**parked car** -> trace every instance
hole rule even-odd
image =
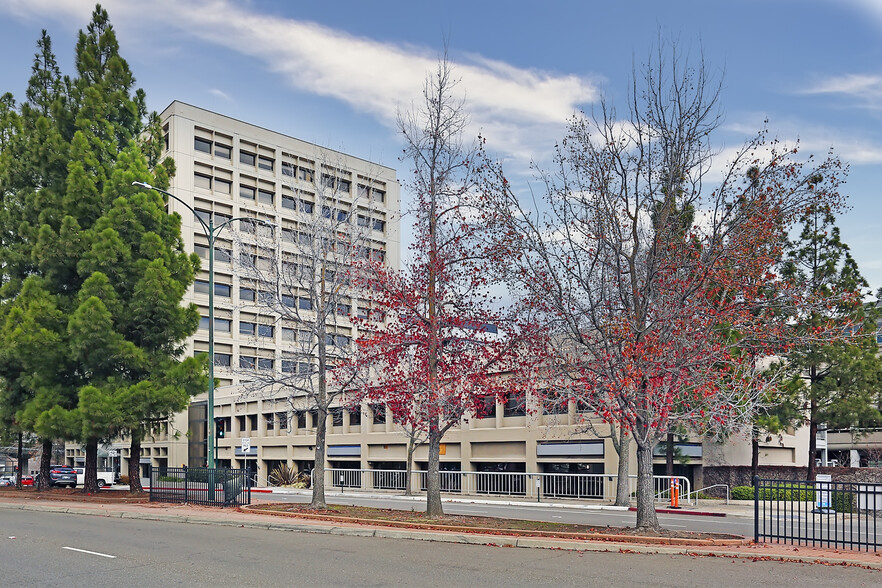
[[[97,474],[97,481],[100,488],[111,486],[115,483],[116,476],[114,472],[98,471]],[[77,485],[83,485],[85,478],[85,469],[82,467],[75,467],[74,470],[76,474],[76,481]]]
[[[12,486],[15,484],[14,483],[11,479],[7,478],[0,478],[0,487],[5,487]]]
[[[35,480],[34,476],[28,475],[23,475],[22,478],[22,486],[33,486],[35,482]]]
[[[50,486],[66,486],[71,488],[75,487],[77,482],[76,471],[71,467],[59,465],[52,465],[50,468]]]

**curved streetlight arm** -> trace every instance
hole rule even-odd
[[[165,195],[175,200],[190,210],[202,226],[207,238],[211,238],[213,235],[209,225],[204,221],[196,210],[180,198],[169,192],[163,189],[158,188],[147,183],[135,181],[131,185],[138,187],[155,191]]]

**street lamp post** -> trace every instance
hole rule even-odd
[[[209,282],[209,373],[207,429],[207,463],[209,468],[215,468],[215,445],[214,396],[215,389],[214,368],[214,333],[215,329],[214,316],[214,253],[216,236],[226,227],[235,221],[244,221],[271,224],[258,219],[239,217],[229,219],[220,224],[215,226],[213,220],[213,214],[208,215],[208,222],[206,223],[194,208],[180,198],[169,192],[146,183],[135,181],[132,185],[142,188],[156,191],[169,197],[180,203],[192,212],[201,225],[208,241],[209,267],[208,266]]]

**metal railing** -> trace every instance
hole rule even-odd
[[[690,495],[696,495],[694,500],[696,507],[698,504],[699,494],[707,490],[721,487],[726,489],[726,504],[728,505],[730,502],[730,488],[728,484],[715,484],[710,486],[699,489],[684,495],[684,500],[690,501]]]
[[[440,471],[441,492],[476,496],[483,495],[519,497],[531,500],[552,499],[586,499],[606,501],[615,501],[617,474],[592,474],[509,472],[482,472]],[[401,470],[325,468],[326,486],[345,490],[386,490],[405,491],[406,472]],[[653,494],[656,502],[669,501],[671,478],[666,476],[653,476]],[[411,481],[411,490],[415,493],[426,491],[427,472],[423,470],[414,470]],[[677,475],[683,502],[693,495],[689,479]],[[629,476],[629,495],[636,496],[637,476]]]
[[[817,481],[767,480],[754,478],[755,522],[755,541],[765,540],[769,542],[875,551],[882,547],[882,538],[878,533],[877,525],[878,517],[882,512],[882,484],[850,483]]]
[[[170,468],[151,468],[149,491],[149,502],[185,503],[212,506],[240,506],[251,503],[251,490],[246,469],[195,468]]]

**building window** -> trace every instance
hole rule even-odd
[[[209,282],[202,280],[194,280],[194,292],[202,294],[208,294],[210,290],[209,289]]]
[[[240,321],[239,326],[239,333],[244,335],[253,336],[255,335],[256,324],[252,322]]]
[[[231,195],[232,191],[232,183],[230,180],[214,178],[215,191],[224,194]]]
[[[251,200],[255,200],[256,189],[253,187],[245,185],[240,185],[239,196],[244,199]]]
[[[230,367],[232,358],[231,354],[215,353],[214,356],[214,365],[222,367]]]
[[[211,176],[210,176],[196,172],[194,174],[194,186],[198,188],[203,188],[209,190],[211,189]]]
[[[256,161],[256,154],[249,152],[240,150],[240,163],[247,165],[254,166]]]
[[[373,424],[386,424],[386,410],[384,405],[371,405],[371,409],[373,414]]]
[[[373,230],[381,232],[384,232],[385,228],[385,221],[377,219],[373,219]]]
[[[508,393],[505,397],[503,408],[503,416],[507,417],[522,416],[526,416],[525,396],[513,393]]]
[[[313,170],[308,169],[303,167],[298,167],[298,179],[308,182],[313,182],[314,174]]]
[[[281,371],[284,373],[295,373],[296,369],[296,363],[294,360],[286,359],[281,359]]]
[[[282,169],[282,175],[291,177],[295,177],[295,167],[293,164],[286,162],[282,162],[281,171]]]
[[[219,283],[215,283],[215,295],[221,297],[230,298],[232,289],[230,285],[226,284]]]
[[[359,426],[361,423],[361,410],[357,408],[349,411],[349,422],[350,426]]]
[[[274,167],[274,160],[271,158],[262,155],[257,157],[258,168],[264,170],[269,171],[273,171]]]
[[[351,189],[351,181],[343,179],[339,179],[337,182],[337,191],[349,193]]]
[[[282,341],[287,342],[292,342],[296,341],[296,329],[283,327],[281,330]]]
[[[306,411],[298,411],[294,414],[296,414],[297,423],[297,427],[302,429],[306,427]]]
[[[244,355],[240,355],[239,362],[239,367],[245,369],[254,369],[256,364],[256,357]]]
[[[262,190],[258,190],[258,203],[272,206],[274,203],[274,196],[273,192],[268,191],[260,189]]]
[[[314,211],[314,204],[311,202],[300,200],[300,212],[307,214],[312,214]]]
[[[267,337],[269,338],[274,337],[274,325],[259,324],[257,331],[259,336],[263,337]]]
[[[197,151],[211,154],[211,141],[197,137],[194,140],[194,149]]]
[[[293,196],[286,195],[282,195],[282,207],[288,209],[292,210],[296,210],[297,207],[296,200]]]
[[[215,143],[214,155],[221,158],[227,159],[231,159],[231,153],[232,149],[231,146]]]
[[[258,369],[265,370],[274,370],[274,359],[270,358],[259,358],[257,364]]]
[[[229,333],[231,332],[232,324],[232,320],[228,319],[219,318],[215,318],[215,332]]]
[[[245,301],[249,301],[253,302],[256,298],[256,293],[254,289],[250,288],[240,288],[239,292],[239,296],[240,300]]]
[[[298,297],[298,308],[302,310],[312,310],[312,302],[310,298],[306,297]]]
[[[330,409],[331,418],[332,422],[332,426],[338,427],[343,425],[343,415],[344,409],[341,407],[335,407]]]
[[[369,218],[365,216],[361,215],[357,215],[357,226],[362,227],[368,227],[370,222]]]
[[[282,294],[281,299],[282,305],[289,308],[295,308],[295,296],[287,294]]]
[[[373,197],[374,202],[384,203],[385,201],[385,191],[381,190],[374,189],[372,193]]]

